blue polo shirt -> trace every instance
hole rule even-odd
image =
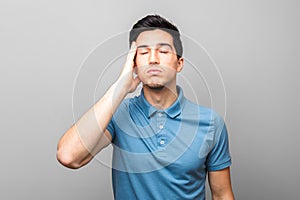
[[[198,105],[185,98],[181,88],[177,85],[178,98],[170,107],[164,110],[159,110],[149,104],[145,98],[142,90],[140,95],[136,97],[124,100],[119,106],[107,128],[112,137],[113,149],[112,175],[114,196],[116,200],[162,200],[205,199],[205,184],[207,171],[214,171],[226,168],[231,165],[231,159],[229,151],[227,130],[223,120],[218,114],[211,109]]]

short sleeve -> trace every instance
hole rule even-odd
[[[124,116],[128,115],[128,108],[129,100],[131,99],[124,99],[118,107],[112,117],[106,129],[106,131],[107,129],[112,137],[112,141],[113,143],[116,137],[117,137],[119,128],[118,128],[120,124],[124,123]]]
[[[229,143],[227,129],[225,124],[223,120],[220,116],[216,114],[216,116],[214,119],[215,139],[214,145],[207,158],[206,164],[208,171],[215,171],[224,169],[230,166],[231,164],[231,158],[229,148]]]
[[[113,118],[112,118],[109,123],[106,129],[107,129],[112,137],[112,142],[114,140],[115,136],[115,129],[114,125]]]

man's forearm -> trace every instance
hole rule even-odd
[[[58,160],[64,165],[71,168],[79,168],[89,160],[91,159],[93,150],[97,145],[102,137],[105,131],[107,126],[111,119],[113,114],[121,102],[127,94],[126,90],[122,90],[122,87],[120,87],[120,82],[117,82],[111,86],[102,98],[81,117],[64,135],[59,142],[58,146],[57,155]]]
[[[119,83],[117,82],[111,86],[104,96],[76,123],[77,130],[80,137],[82,141],[88,150],[91,151],[95,146],[99,140],[101,134],[103,134],[112,117],[113,114],[124,98],[127,93],[119,87]]]

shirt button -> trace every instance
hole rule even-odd
[[[165,140],[160,140],[160,145],[164,145],[165,144]]]
[[[159,129],[163,129],[163,125],[161,125],[163,124],[159,125]]]
[[[158,116],[161,117],[162,117],[162,113],[158,113]]]

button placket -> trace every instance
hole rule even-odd
[[[159,129],[163,129],[163,124],[160,124],[159,127]]]
[[[165,115],[162,111],[158,111],[157,114],[157,124],[158,132],[161,132],[164,127],[165,121]]]
[[[158,146],[162,147],[166,145],[167,141],[167,139],[165,135],[164,127],[166,119],[166,114],[162,111],[158,111],[157,114],[157,127],[158,131],[156,137],[157,135],[157,142]]]

